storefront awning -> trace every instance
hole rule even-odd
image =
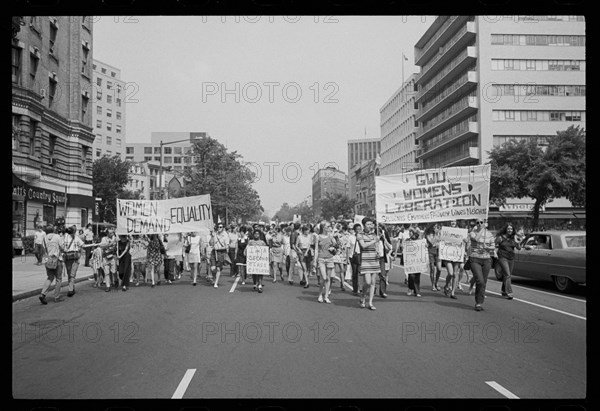
[[[545,214],[540,213],[539,218],[542,219],[571,219],[575,218],[574,214],[570,213],[556,213],[552,214],[548,213],[543,213]]]
[[[531,214],[526,213],[512,212],[501,212],[499,213],[501,218],[519,219],[523,219],[532,218]]]

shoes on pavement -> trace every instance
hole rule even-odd
[[[366,307],[364,299],[361,299],[359,303],[359,304],[361,308],[365,308]]]
[[[155,286],[155,285],[153,282],[151,285],[151,288],[154,288]]]
[[[197,283],[195,281],[191,284],[194,286],[196,286]]]
[[[304,283],[306,284],[302,287],[305,288],[309,288],[309,284],[308,283]]]
[[[421,294],[416,294],[416,297],[421,297]]]
[[[71,291],[73,292],[68,292],[67,295],[68,297],[72,297],[75,293],[75,291]]]
[[[63,302],[64,300],[64,298],[62,297],[58,297],[57,299],[56,297],[54,301],[58,303],[59,302]]]
[[[475,306],[475,310],[478,311],[483,311],[483,307],[479,304],[476,304]]]
[[[261,293],[263,292],[262,286],[258,286],[258,292]]]
[[[105,288],[105,292],[110,292],[111,290],[110,286],[108,286]]]
[[[244,285],[246,284],[245,281],[242,281],[241,284]]]
[[[410,290],[407,292],[407,296],[410,296],[414,294],[412,290]]]
[[[384,293],[380,295],[380,297],[385,298],[389,297],[387,295],[387,294]]]
[[[127,291],[127,286],[123,286],[122,289],[122,291]]]
[[[451,294],[450,297],[452,299],[457,299],[457,297],[453,294]]]
[[[509,300],[512,300],[513,298],[514,297],[510,294],[507,294],[505,298]]]
[[[369,305],[368,309],[369,308],[371,310],[376,310],[376,307],[372,305]]]
[[[324,297],[324,302],[328,304],[331,304],[331,302],[329,298],[327,296],[325,299]]]
[[[321,303],[324,301],[323,298],[323,297],[320,293],[318,297],[318,302]]]
[[[46,299],[44,295],[40,295],[39,298],[39,299],[41,303],[41,304],[46,305],[47,305],[47,303]]]
[[[218,284],[215,283],[213,287],[216,288],[218,288]]]

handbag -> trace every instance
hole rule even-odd
[[[464,270],[469,270],[470,272],[471,268],[471,261],[469,258],[464,265]]]
[[[74,260],[76,261],[80,259],[80,252],[78,251],[69,251],[65,252],[64,258],[66,261],[70,261]],[[68,249],[70,248],[74,240],[73,238],[72,240],[68,247],[66,248]]]
[[[54,270],[58,267],[58,263],[59,261],[57,256],[51,255],[53,256],[45,255],[43,263],[44,263],[46,268]],[[47,255],[48,253],[46,243],[44,238],[44,246],[46,253]]]

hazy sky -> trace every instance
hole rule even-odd
[[[380,138],[380,108],[402,83],[402,52],[409,60],[404,65],[404,79],[419,69],[414,65],[414,45],[434,20],[433,16],[288,16],[254,16],[236,17],[204,16],[124,17],[96,16],[94,22],[94,58],[121,69],[121,79],[126,82],[126,138],[129,143],[149,142],[151,131],[204,131],[244,157],[260,175],[254,186],[266,211],[272,216],[284,202],[295,205],[311,194],[311,176],[328,162],[348,173],[347,140],[366,138]]]

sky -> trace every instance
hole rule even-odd
[[[404,62],[404,80],[419,70],[414,64],[414,45],[432,23],[435,16],[96,16],[94,21],[93,58],[121,69],[121,78],[126,84],[126,143],[148,143],[152,132],[205,132],[227,146],[229,151],[237,151],[257,174],[254,186],[268,215],[272,216],[283,204],[296,205],[312,194],[312,175],[321,167],[332,165],[348,173],[347,140],[380,137],[380,109],[402,83],[402,53],[409,59]]]

